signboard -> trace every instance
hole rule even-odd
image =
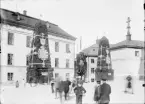
[[[42,75],[48,75],[48,72],[41,72]]]

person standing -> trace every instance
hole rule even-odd
[[[111,88],[112,87],[108,84],[106,82],[107,79],[105,78],[102,79],[102,84],[100,88],[100,98],[98,102],[100,103],[98,104],[109,104],[110,100]]]
[[[71,86],[71,88],[70,92],[72,92],[77,85],[77,83],[76,79],[73,79]]]
[[[95,100],[96,104],[98,104],[98,102],[100,99],[101,87],[101,81],[97,81],[97,85],[95,87],[94,98],[94,102]]]
[[[19,86],[19,81],[17,79],[16,83],[15,87],[16,86],[17,89]]]
[[[26,83],[24,78],[22,81],[22,85],[25,87],[26,87]]]
[[[52,78],[51,82],[50,80],[51,88],[52,93],[54,93],[54,78]]]
[[[125,89],[124,93],[125,92],[126,93],[131,91],[129,90],[132,90],[131,93],[133,94],[133,87],[132,80],[133,80],[131,75],[129,75],[126,77],[127,83]]]
[[[59,98],[57,96],[57,94],[59,90],[60,78],[58,75],[55,79],[54,83],[55,82],[54,86],[55,84],[55,99]]]
[[[78,86],[74,88],[74,92],[76,95],[76,104],[82,104],[82,97],[85,92],[86,94],[86,91],[80,82],[79,84],[78,82]]]
[[[64,82],[62,78],[63,77],[59,77],[60,79],[58,83],[59,83],[58,90],[60,100],[60,104],[63,104],[64,103],[63,98],[64,86]]]
[[[65,100],[67,100],[67,98],[69,91],[69,87],[71,84],[71,83],[67,77],[66,81],[64,81],[64,92]]]

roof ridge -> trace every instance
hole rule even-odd
[[[38,19],[38,18],[27,15],[25,15],[22,13],[13,11],[6,9],[0,8],[0,10],[2,10],[14,13],[18,13],[23,16],[28,17],[33,19],[42,21],[43,22],[47,22],[53,25],[58,26],[57,24],[52,23],[48,21],[45,21],[41,19]]]

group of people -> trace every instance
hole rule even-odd
[[[60,100],[61,104],[63,104],[63,98],[62,100],[63,96],[63,92],[64,93],[64,97],[66,101],[67,100],[69,95],[68,96],[70,89],[71,82],[68,77],[67,79],[66,77],[66,79],[64,82],[61,76],[60,78],[59,76],[54,79],[55,78],[53,78],[50,83],[51,85],[51,89],[52,93],[55,93],[55,99],[60,98]]]
[[[111,87],[110,85],[106,83],[106,80],[108,79],[103,78],[102,80],[98,80],[97,83],[96,87],[95,85],[94,96],[94,100],[96,103],[97,104],[109,104],[110,101]]]
[[[86,94],[86,91],[82,85],[83,85],[83,82],[80,78],[76,79],[75,78],[72,82],[68,79],[70,78],[66,78],[66,79],[67,80],[63,81],[62,77],[59,76],[57,77],[56,78],[51,80],[50,85],[51,83],[51,89],[52,93],[55,93],[55,99],[59,98],[58,97],[58,94],[60,99],[61,104],[63,104],[63,94],[66,101],[67,100],[69,99],[69,93],[73,91],[75,93],[76,97],[76,104],[82,104],[82,97],[85,92]]]
[[[82,104],[82,100],[83,96],[86,92],[85,88],[83,86],[83,80],[79,79],[81,78],[72,81],[72,83],[67,77],[65,81],[63,81],[61,77],[58,77],[54,79],[51,82],[51,87],[52,93],[55,93],[55,97],[56,99],[58,98],[57,94],[59,94],[59,96],[61,104],[63,104],[63,94],[66,101],[67,100],[69,96],[69,92],[72,91],[75,93],[76,97],[76,104]],[[111,87],[110,85],[106,83],[107,78],[106,80],[105,78],[96,82],[98,83],[95,85],[94,96],[94,100],[96,103],[97,104],[109,104],[110,101]]]

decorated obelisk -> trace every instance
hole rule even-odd
[[[37,82],[43,83],[47,83],[51,79],[53,70],[51,66],[50,52],[49,47],[48,31],[48,27],[46,23],[42,22],[39,22],[35,24],[34,30],[32,43],[31,48],[31,52],[29,58],[29,64],[27,68],[27,80],[29,83],[30,78],[33,79],[37,80]]]
[[[95,76],[96,76],[96,80],[101,80],[103,78],[110,80],[113,80],[114,76],[114,70],[112,69],[111,56],[110,51],[109,47],[110,48],[108,39],[106,37],[102,37],[100,40],[99,45],[98,53],[97,66]]]

